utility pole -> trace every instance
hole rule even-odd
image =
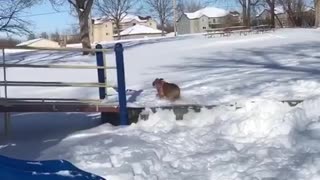
[[[174,36],[177,36],[177,32],[176,19],[176,0],[173,0],[173,8],[174,20],[173,18],[174,24],[173,22],[174,28]]]

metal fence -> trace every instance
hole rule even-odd
[[[106,89],[111,86],[107,86],[106,76],[107,78],[106,70],[112,69],[116,69],[117,73],[117,79],[119,102],[120,121],[122,126],[128,124],[128,116],[126,104],[126,93],[125,78],[123,48],[122,44],[117,43],[114,48],[116,64],[116,67],[107,67],[104,53],[113,51],[109,49],[103,49],[99,43],[95,49],[73,48],[45,48],[23,47],[0,47],[2,50],[2,63],[0,66],[3,70],[3,81],[0,81],[0,86],[4,87],[4,98],[0,98],[0,104],[9,105],[13,105],[16,103],[20,103],[27,102],[28,105],[32,105],[33,101],[35,103],[43,102],[41,103],[62,102],[71,102],[75,104],[79,103],[89,103],[99,105],[106,97]],[[33,64],[13,64],[7,62],[6,57],[5,49],[18,49],[40,51],[59,51],[88,52],[95,53],[96,59],[96,66],[92,65],[74,65],[52,64],[39,65]],[[12,81],[8,80],[7,75],[7,68],[36,68],[59,69],[97,69],[98,82],[54,82],[32,81]],[[29,87],[78,87],[99,88],[99,99],[83,99],[49,98],[16,98],[8,97],[8,86]],[[9,113],[4,111],[5,115],[5,122],[9,121]]]

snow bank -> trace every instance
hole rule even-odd
[[[302,179],[319,179],[320,163],[320,146],[319,142],[320,128],[318,108],[320,104],[320,97],[315,97],[300,104],[295,107],[291,107],[285,103],[263,99],[253,99],[241,102],[240,109],[228,106],[222,106],[209,110],[204,109],[199,113],[189,112],[183,121],[176,121],[172,111],[165,110],[154,113],[150,112],[149,120],[145,121],[141,120],[136,124],[124,128],[111,126],[107,124],[98,127],[73,134],[67,137],[58,144],[42,152],[39,159],[64,158],[71,161],[81,168],[103,176],[108,179],[119,179],[123,180],[142,179],[148,180],[153,179],[204,179],[291,179],[295,180]]]

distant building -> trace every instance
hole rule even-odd
[[[92,30],[92,42],[94,42],[109,41],[114,40],[117,35],[117,29],[113,19],[111,19],[107,17],[103,17],[101,18],[97,18],[93,19]],[[157,29],[157,23],[150,16],[144,17],[127,14],[122,20],[120,24],[120,32],[124,31],[124,30],[134,26],[137,25],[141,25],[155,29]]]
[[[207,7],[192,13],[183,13],[177,22],[177,30],[178,34],[180,34],[201,33],[211,29],[232,26],[239,25],[240,23],[240,13],[239,13],[235,11],[229,12],[223,9],[212,7]]]
[[[27,47],[39,47],[54,48],[58,48],[60,47],[58,43],[58,42],[46,39],[40,38],[36,38],[38,39],[35,39],[23,42],[15,46],[24,47],[24,46]]]

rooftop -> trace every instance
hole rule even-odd
[[[160,34],[161,32],[160,30],[151,28],[152,27],[149,27],[137,24],[137,25],[130,27],[124,30],[119,34],[122,35],[129,35],[146,34]]]
[[[203,16],[211,17],[212,18],[217,17],[221,17],[225,16],[229,14],[229,12],[223,9],[218,8],[214,7],[207,7],[202,9],[201,9],[192,13],[185,13],[186,16],[190,19],[195,19],[199,18]]]

